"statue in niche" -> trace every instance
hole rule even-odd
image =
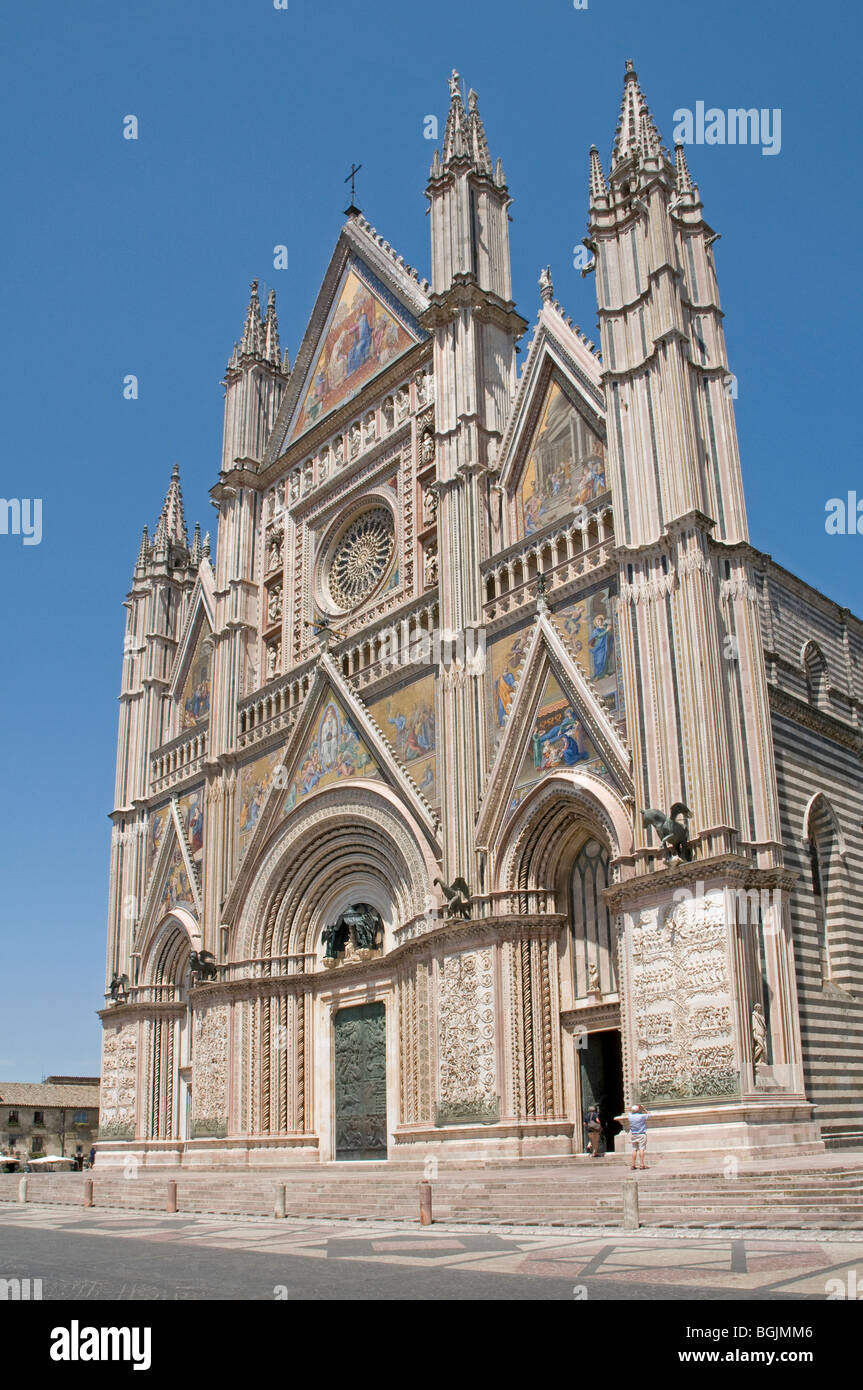
[[[425,467],[434,461],[435,455],[435,441],[434,436],[431,430],[426,430],[422,437],[420,449],[420,460],[421,466]]]
[[[388,432],[392,430],[394,426],[395,416],[395,410],[393,398],[389,397],[384,403],[382,413],[384,430]]]
[[[429,588],[436,587],[438,580],[438,559],[435,550],[431,550],[425,555],[424,568],[424,578],[425,586]]]
[[[752,1008],[751,1023],[753,1058],[755,1064],[766,1064],[768,1060],[767,1041],[767,1026],[762,1004],[757,1001]]]
[[[327,478],[329,470],[329,450],[325,447],[321,452],[319,459],[318,471],[319,479],[322,481]]]
[[[267,648],[267,680],[271,680],[279,673],[279,669],[281,652],[281,641],[276,641],[269,644]]]
[[[595,961],[591,961],[588,968],[588,976],[589,992],[597,995],[601,993],[600,978],[598,968]]]
[[[278,567],[282,562],[282,537],[281,533],[277,532],[271,536],[268,551],[268,569],[272,569]]]
[[[396,419],[400,423],[408,416],[410,405],[410,398],[408,386],[404,386],[399,389],[396,399]]]
[[[361,432],[359,423],[356,423],[351,426],[349,433],[349,450],[351,459],[355,458],[359,453],[361,445]]]
[[[300,492],[300,477],[298,471],[294,470],[290,476],[289,483],[289,495],[291,501],[295,501],[299,498]]]
[[[643,811],[642,823],[645,828],[651,826],[656,832],[665,850],[667,862],[678,863],[683,859],[690,862],[693,857],[692,847],[689,841],[688,830],[683,820],[676,818],[680,815],[688,819],[692,814],[682,802],[676,802],[672,807],[668,816],[658,810],[650,808]]]
[[[374,442],[377,436],[376,421],[374,413],[370,412],[365,419],[364,432],[364,444],[368,445]]]
[[[303,471],[302,475],[303,481],[303,490],[306,491],[313,486],[313,465],[312,460],[308,460],[303,467]]]
[[[437,517],[438,500],[437,493],[433,486],[424,490],[423,497],[423,517],[425,522],[429,524],[434,524]]]
[[[361,959],[368,959],[382,942],[383,926],[379,913],[368,904],[359,903],[342,914],[340,921],[348,931],[352,931],[356,948]]]
[[[383,923],[379,913],[367,903],[359,903],[344,911],[335,924],[325,926],[322,933],[323,961],[327,968],[333,968],[341,955],[349,960],[355,958],[354,953],[361,959],[369,959],[383,943]]]
[[[271,623],[276,621],[282,616],[282,589],[281,585],[276,585],[269,591],[268,598],[268,619]]]
[[[344,443],[343,436],[339,435],[336,439],[333,444],[334,461],[338,467],[344,462]]]
[[[323,951],[323,962],[329,969],[336,965],[339,954],[344,951],[348,935],[348,928],[340,922],[325,926],[322,933]]]

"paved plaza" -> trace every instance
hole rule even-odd
[[[574,1232],[434,1226],[430,1231],[401,1224],[206,1216],[94,1211],[31,1205],[0,1210],[0,1277],[42,1278],[44,1299],[239,1299],[243,1300],[316,1299],[568,1299],[825,1300],[830,1279],[851,1287],[863,1282],[863,1238],[846,1232],[689,1234],[607,1231]]]

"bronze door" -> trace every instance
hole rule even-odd
[[[385,1007],[380,1002],[338,1010],[334,1023],[336,1159],[362,1160],[387,1158]]]

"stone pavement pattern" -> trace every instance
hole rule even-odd
[[[843,1231],[820,1237],[802,1235],[653,1235],[608,1231],[574,1234],[452,1227],[408,1230],[395,1222],[381,1222],[371,1230],[362,1223],[192,1216],[179,1213],[173,1216],[73,1210],[34,1205],[1,1211],[0,1227],[11,1234],[45,1232],[141,1242],[173,1248],[218,1250],[249,1255],[248,1279],[255,1279],[254,1255],[356,1263],[358,1288],[365,1269],[438,1269],[452,1273],[513,1275],[540,1281],[570,1281],[574,1298],[589,1280],[591,1291],[626,1286],[632,1297],[670,1298],[690,1289],[698,1297],[825,1299],[827,1280],[837,1278],[863,1286],[863,1234],[855,1239]],[[153,1297],[132,1291],[88,1295],[86,1278],[76,1296]],[[269,1285],[256,1294],[253,1287],[245,1296],[273,1298]],[[309,1275],[319,1281],[323,1272],[318,1268]]]

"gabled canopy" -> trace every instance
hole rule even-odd
[[[525,758],[554,742],[564,747],[564,755],[557,769],[590,765],[592,753],[601,759],[606,775],[618,791],[629,796],[632,786],[630,753],[593,685],[578,664],[550,614],[543,607],[537,615],[495,753],[477,823],[477,844],[488,847],[494,845],[510,812],[514,809],[514,795]],[[543,718],[543,702],[552,681],[562,695],[560,710]]]
[[[564,316],[559,305],[548,300],[543,303],[499,453],[500,480],[510,500],[510,530],[507,541],[541,528],[552,518],[546,503],[552,495],[559,496],[561,513],[575,505],[576,496],[591,499],[606,482],[604,470],[595,465],[596,479],[586,477],[592,455],[601,460],[604,453],[605,427],[604,406],[601,383],[601,365],[588,342]],[[567,487],[559,492],[557,475],[535,479],[536,516],[523,517],[524,498],[518,506],[516,498],[531,467],[539,438],[546,427],[554,429],[568,412],[575,422],[578,438],[571,449],[561,447],[561,459]],[[550,419],[552,411],[558,419]]]
[[[437,851],[438,821],[428,802],[394,752],[388,740],[329,655],[325,652],[319,663],[300,716],[289,737],[269,783],[256,826],[224,908],[226,918],[238,907],[260,855],[273,833],[291,812],[319,790],[357,780],[383,783],[396,793],[413,821],[424,832],[428,845]]]
[[[267,464],[282,455],[291,443],[355,395],[384,368],[428,336],[416,320],[428,305],[427,286],[361,216],[353,215],[343,227],[300,348],[290,384],[283,399],[267,451]]]

